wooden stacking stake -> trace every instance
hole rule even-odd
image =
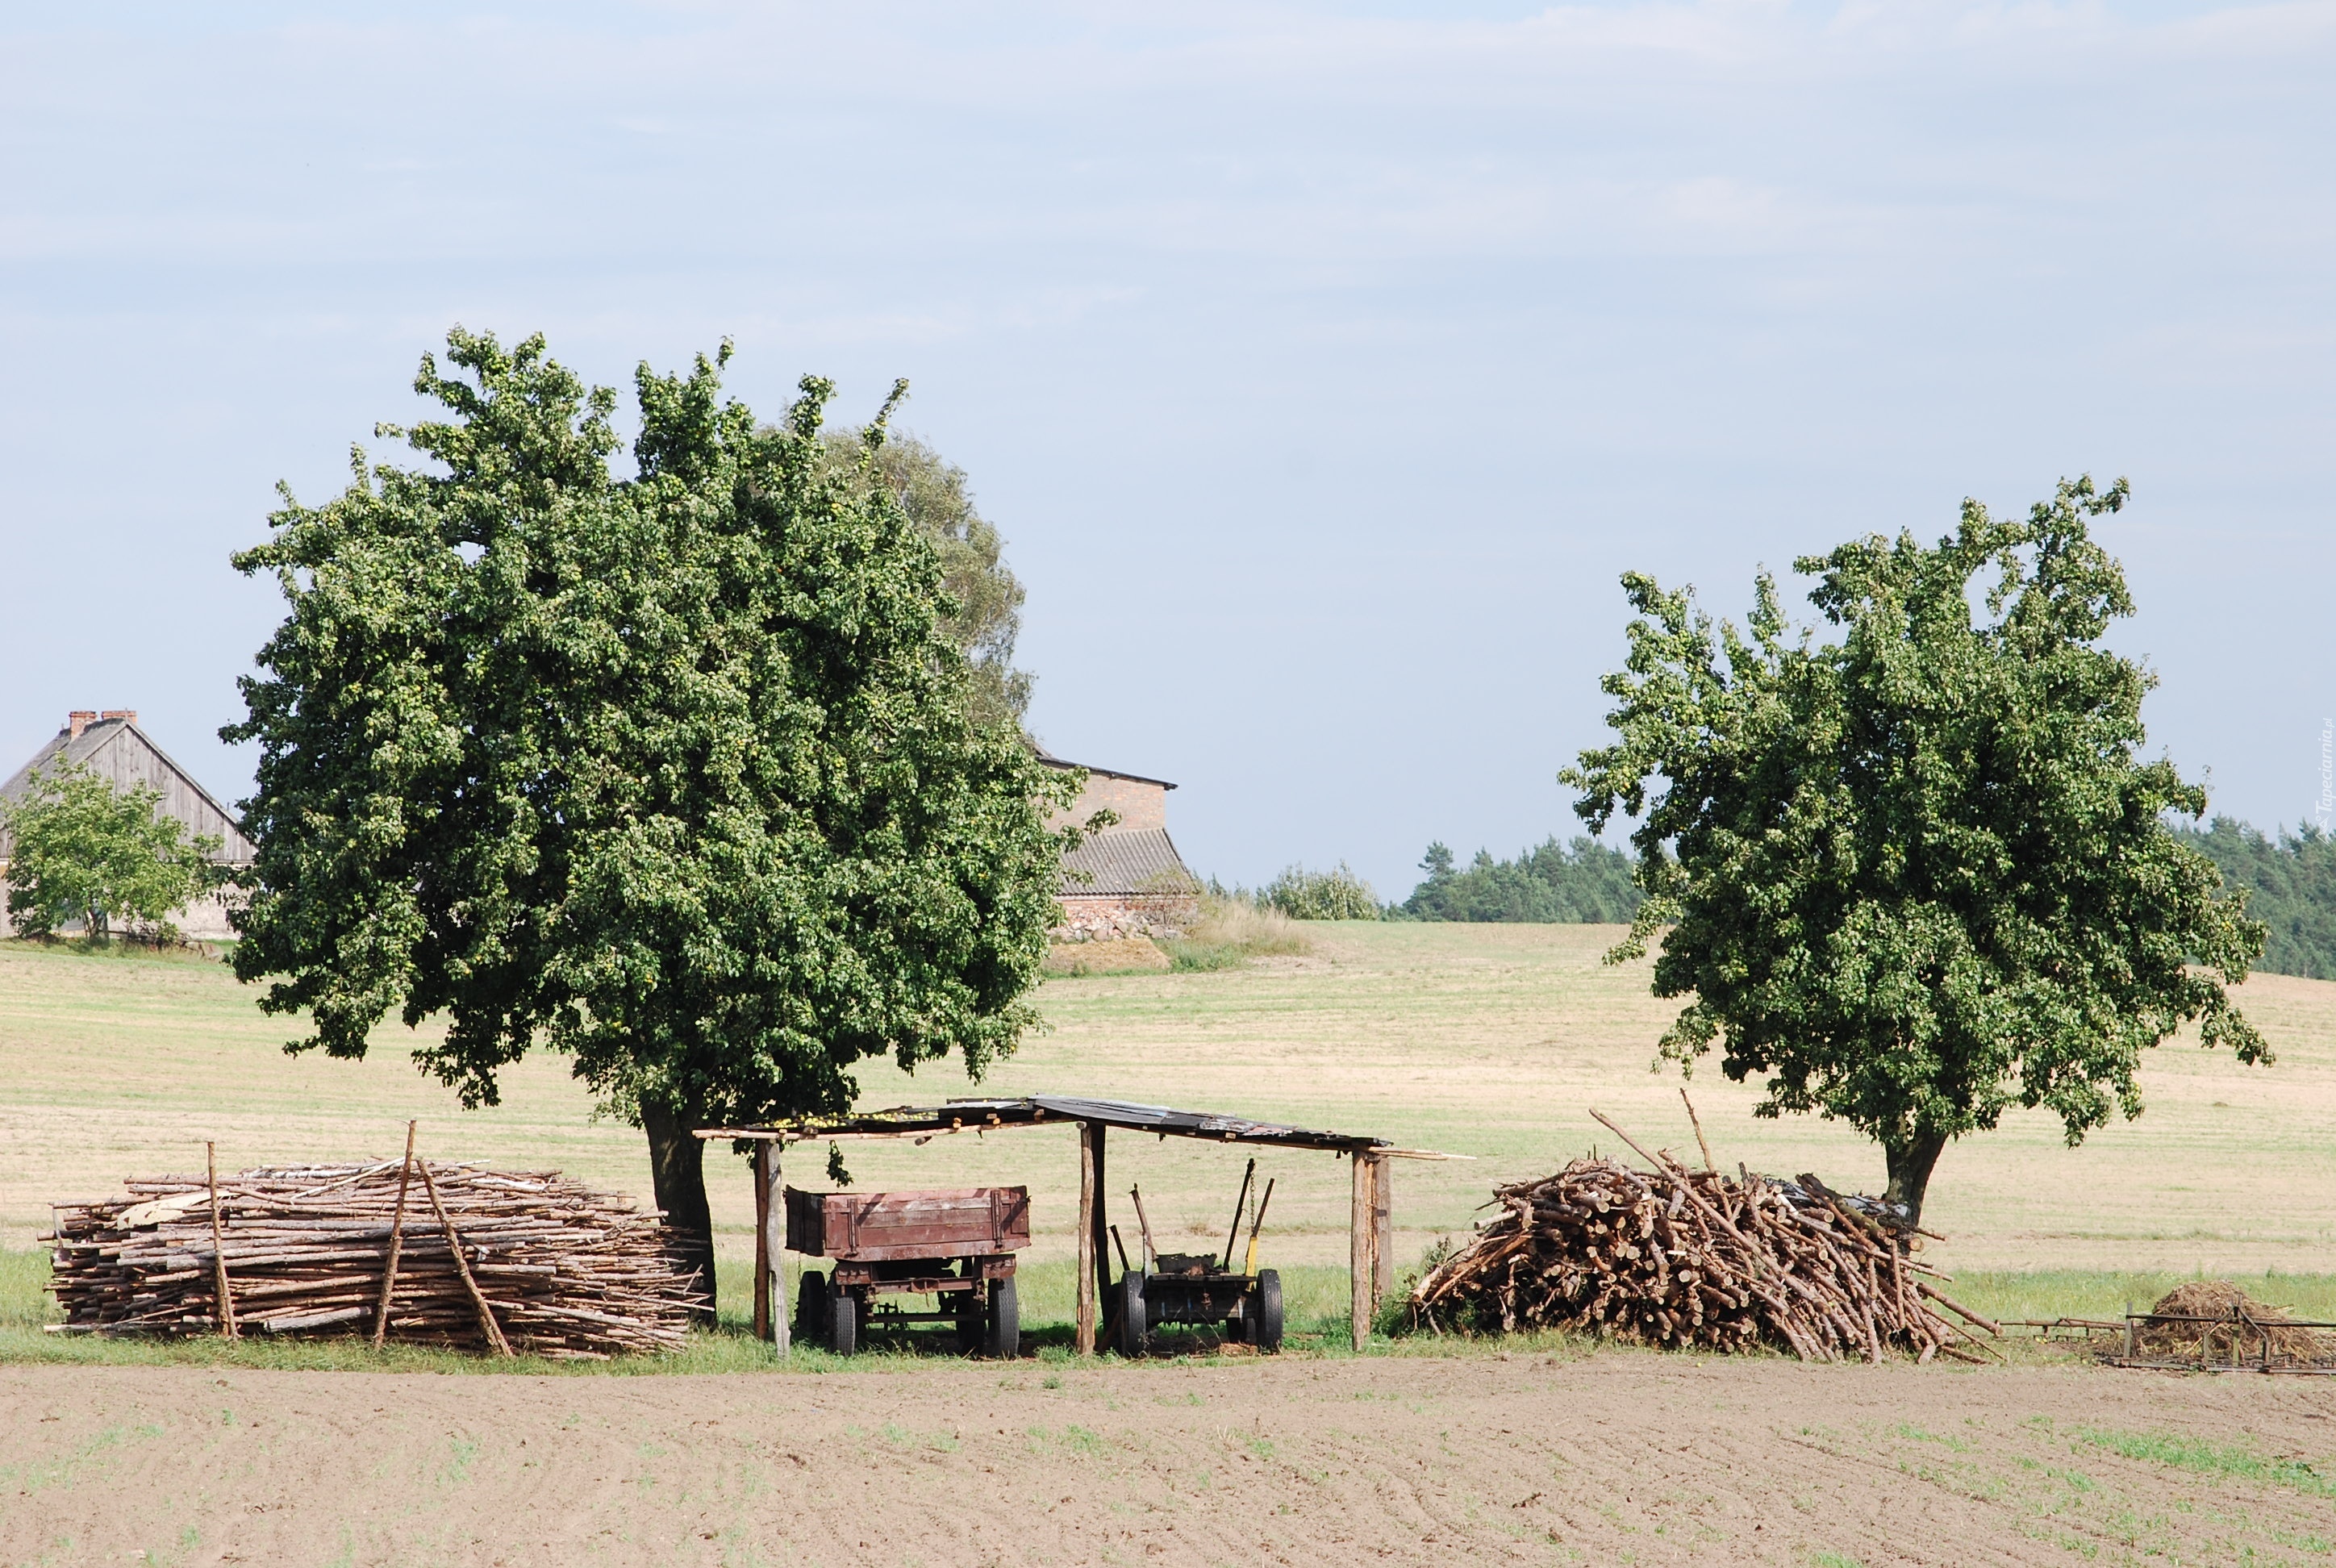
[[[384,1265],[383,1282],[372,1341],[373,1347],[376,1351],[384,1348],[402,1248],[402,1223],[406,1206],[414,1154],[417,1122],[410,1120],[404,1154]]]
[[[217,1299],[217,1316],[221,1333],[231,1341],[239,1338],[224,1248],[223,1222],[218,1189],[215,1142],[206,1142],[210,1226],[214,1254],[214,1283]]]
[[[1698,1144],[1703,1156],[1705,1168],[1709,1171],[1718,1171],[1717,1164],[1695,1109],[1684,1086],[1679,1090],[1682,1100],[1686,1106]]]
[[[510,1359],[515,1356],[483,1293],[469,1268],[459,1232],[440,1199],[426,1160],[419,1164],[427,1193],[442,1225],[458,1273],[474,1306],[488,1341],[499,1355]]]

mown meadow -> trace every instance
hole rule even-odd
[[[1612,1143],[1588,1114],[1601,1108],[1647,1144],[1693,1150],[1675,1073],[1649,1070],[1669,1007],[1647,996],[1647,966],[1601,964],[1613,927],[1342,923],[1312,927],[1313,950],[1215,970],[1054,977],[1037,995],[1048,1026],[979,1089],[1089,1095],[1283,1119],[1469,1157],[1397,1165],[1397,1256],[1407,1261],[1466,1230],[1492,1188]],[[217,960],[95,954],[0,942],[0,1357],[70,1353],[37,1329],[44,1262],[34,1243],[51,1202],[104,1194],[127,1173],[200,1170],[206,1138],[227,1165],[394,1154],[413,1116],[431,1156],[558,1169],[646,1199],[647,1163],[638,1132],[603,1117],[557,1057],[531,1057],[506,1074],[500,1105],[469,1113],[406,1059],[414,1037],[388,1027],[362,1064],[282,1053],[287,1025],[262,1016]],[[2113,1313],[2198,1272],[2239,1276],[2257,1296],[2336,1319],[2336,983],[2260,975],[2242,996],[2281,1054],[2277,1066],[2253,1070],[2180,1040],[2160,1047],[2143,1072],[2148,1113],[2068,1150],[2054,1121],[2027,1115],[1949,1151],[1933,1187],[1927,1223],[1948,1235],[1928,1256],[1959,1274],[1966,1301],[2011,1317]],[[861,1187],[1021,1183],[1032,1187],[1037,1232],[1023,1297],[1038,1341],[1068,1317],[1077,1154],[1068,1130],[842,1146]],[[1328,1155],[1272,1151],[1259,1164],[1277,1183],[1261,1252],[1289,1277],[1293,1329],[1334,1344],[1342,1318],[1348,1169]],[[1814,1119],[1756,1119],[1757,1092],[1711,1070],[1689,1085],[1720,1162],[1872,1190],[1882,1178],[1879,1154],[1845,1129]],[[1116,1221],[1133,1237],[1127,1187],[1138,1183],[1163,1246],[1222,1243],[1243,1161],[1219,1146],[1114,1135],[1107,1177]],[[726,1318],[745,1308],[751,1204],[742,1161],[720,1145],[709,1154]],[[861,1070],[862,1105],[883,1105],[972,1092],[953,1067],[907,1075],[879,1063]],[[823,1185],[826,1149],[798,1148],[788,1175],[798,1185]]]

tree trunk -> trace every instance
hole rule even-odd
[[[1913,1223],[1919,1224],[1929,1180],[1948,1140],[1945,1135],[1918,1131],[1902,1143],[1884,1143],[1887,1178],[1886,1199],[1905,1205]]]
[[[703,1164],[705,1143],[693,1135],[698,1118],[646,1100],[641,1104],[642,1124],[648,1141],[656,1200],[672,1231],[675,1250],[686,1267],[696,1269],[705,1305],[693,1320],[704,1328],[714,1326],[715,1285],[710,1218]]]

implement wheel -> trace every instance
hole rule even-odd
[[[798,1281],[793,1323],[793,1340],[807,1345],[823,1344],[827,1338],[831,1291],[828,1276],[824,1273],[806,1271]]]
[[[988,1289],[987,1332],[985,1349],[988,1358],[1003,1360],[1015,1359],[1018,1353],[1020,1328],[1017,1286],[1013,1276],[989,1281]]]
[[[1261,1353],[1277,1352],[1282,1341],[1284,1320],[1281,1288],[1278,1271],[1265,1269],[1259,1273],[1257,1284],[1246,1305],[1252,1315],[1247,1338]]]
[[[983,1354],[988,1343],[988,1320],[985,1304],[989,1286],[984,1282],[956,1295],[957,1314],[954,1326],[957,1347],[960,1353],[970,1356]]]
[[[853,1355],[858,1347],[862,1304],[848,1287],[836,1287],[829,1294],[827,1307],[828,1317],[827,1338],[830,1350],[840,1358]]]
[[[1115,1347],[1121,1356],[1131,1359],[1142,1354],[1147,1336],[1144,1293],[1147,1276],[1140,1271],[1131,1271],[1121,1275],[1118,1290],[1118,1329]]]

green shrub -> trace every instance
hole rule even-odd
[[[1281,910],[1257,902],[1245,892],[1213,887],[1200,898],[1200,915],[1182,938],[1164,939],[1159,944],[1168,952],[1173,969],[1179,971],[1206,971],[1236,968],[1257,957],[1301,954],[1311,950],[1311,941]]]
[[[1263,889],[1259,901],[1297,920],[1379,920],[1382,912],[1374,891],[1342,861],[1334,870],[1313,872],[1296,863],[1286,869]]]

